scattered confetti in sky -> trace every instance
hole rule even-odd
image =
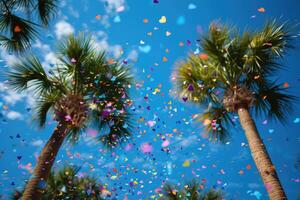
[[[79,0],[59,0],[59,12],[50,25],[33,44],[32,50],[42,61],[44,67],[49,71],[56,62],[56,41],[72,33],[84,32],[94,37],[97,48],[106,51],[111,61],[120,60],[123,64],[132,66],[132,72],[136,80],[135,84],[131,86],[130,94],[133,101],[130,109],[134,116],[135,126],[130,141],[111,151],[107,150],[96,139],[98,131],[89,127],[76,144],[64,143],[55,161],[54,170],[66,165],[76,165],[81,167],[83,175],[92,175],[107,186],[108,190],[114,194],[113,198],[123,200],[156,199],[161,191],[162,184],[168,182],[184,184],[194,178],[198,180],[204,188],[215,188],[224,191],[224,199],[267,199],[267,193],[249,151],[247,141],[239,125],[231,130],[231,139],[225,144],[212,143],[208,139],[201,124],[195,121],[195,116],[203,111],[202,107],[190,104],[189,98],[175,99],[172,94],[172,71],[176,62],[191,52],[197,53],[202,60],[208,59],[208,55],[201,53],[197,42],[208,29],[210,22],[218,20],[222,22],[235,25],[242,30],[246,28],[254,30],[263,26],[266,19],[282,16],[281,20],[299,24],[300,19],[299,10],[300,4],[298,0],[285,1],[281,0],[245,0],[241,1],[231,0],[99,0],[92,1]],[[0,199],[7,199],[14,189],[21,189],[32,173],[38,155],[50,136],[56,124],[49,116],[45,129],[38,130],[30,119],[35,100],[31,93],[16,93],[8,89],[5,77],[1,75],[19,58],[0,50],[0,138]],[[261,136],[270,154],[289,199],[299,199],[300,177],[300,148],[300,109],[299,103],[283,125],[267,119],[255,118]],[[279,81],[295,95],[300,95],[300,71],[299,64],[300,50],[297,48],[285,57],[284,64],[288,68],[280,73]],[[117,77],[111,77],[112,82]],[[193,85],[188,90],[193,91]],[[232,120],[239,120],[236,116]]]

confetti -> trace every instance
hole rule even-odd
[[[151,46],[149,45],[145,45],[147,46],[139,46],[138,49],[143,53],[149,53],[151,50]]]
[[[265,8],[262,7],[258,9],[258,12],[263,13],[265,12]]]
[[[159,23],[164,24],[167,22],[167,18],[164,16],[163,16],[159,19]]]
[[[193,10],[197,8],[198,7],[194,4],[190,3],[188,6],[189,11],[190,10]]]
[[[189,167],[190,165],[190,161],[189,160],[185,160],[182,166],[185,167]]]
[[[151,144],[149,143],[142,143],[140,147],[141,151],[144,153],[151,153],[153,150],[153,148]]]
[[[183,16],[179,16],[177,19],[177,25],[184,25],[185,23],[185,17]]]

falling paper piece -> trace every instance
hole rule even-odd
[[[167,18],[164,16],[163,16],[159,19],[159,23],[163,24],[167,22]]]
[[[141,151],[144,153],[151,153],[153,149],[152,145],[148,143],[142,143],[140,147]]]

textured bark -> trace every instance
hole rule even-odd
[[[260,137],[255,124],[250,115],[249,111],[243,108],[239,108],[238,111],[240,122],[245,132],[248,141],[252,156],[259,171],[271,200],[280,200],[287,199],[286,195],[280,182],[274,166],[273,165],[265,147]]]
[[[22,200],[37,200],[41,199],[42,195],[41,184],[46,184],[46,181],[51,171],[52,166],[55,160],[57,154],[67,134],[67,129],[63,124],[59,123],[52,135],[43,149],[39,157],[31,179],[30,179],[25,188],[25,190],[22,196]]]

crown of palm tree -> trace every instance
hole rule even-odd
[[[222,196],[221,192],[217,191],[216,191],[212,189],[208,191],[201,191],[200,186],[200,185],[197,181],[193,180],[193,181],[187,184],[181,189],[170,184],[165,184],[163,190],[163,196],[159,199],[164,200],[221,200]]]
[[[278,84],[272,77],[278,70],[282,68],[280,61],[288,49],[292,47],[290,43],[292,36],[287,29],[285,24],[278,25],[275,20],[266,23],[262,31],[253,33],[245,32],[241,35],[238,31],[215,23],[211,25],[208,34],[201,39],[200,44],[202,48],[202,53],[198,55],[190,54],[188,58],[179,62],[175,71],[175,78],[176,91],[180,97],[203,105],[207,105],[207,109],[199,119],[206,125],[206,129],[215,135],[215,138],[222,138],[227,134],[224,127],[232,123],[230,112],[235,112],[238,107],[243,107],[247,108],[254,107],[255,114],[267,116],[274,119],[284,121],[291,110],[291,103],[295,100],[294,96],[286,94],[286,89],[282,84]]]
[[[38,34],[36,29],[41,26],[36,23],[40,23],[44,26],[48,26],[49,22],[55,14],[56,4],[56,0],[0,0],[0,45],[10,52],[14,52],[19,53],[25,51],[29,47],[32,40],[37,37]],[[36,17],[38,22],[34,22],[29,19],[36,19]]]
[[[108,130],[108,134],[103,134],[99,137],[102,142],[111,147],[112,147],[125,140],[130,136],[130,132],[132,125],[127,107],[132,104],[128,94],[129,87],[133,80],[130,73],[130,68],[118,62],[108,62],[105,57],[105,53],[99,53],[94,49],[90,38],[86,38],[81,34],[77,37],[72,35],[64,41],[60,43],[58,56],[59,62],[47,73],[42,66],[38,58],[32,57],[16,64],[8,74],[9,78],[9,84],[16,90],[20,92],[30,89],[33,90],[37,97],[37,104],[34,110],[34,118],[38,123],[40,127],[44,126],[49,112],[54,113],[54,119],[67,125],[70,131],[68,135],[70,139],[77,140],[80,132],[88,125],[93,125],[104,131]]]
[[[109,191],[93,177],[87,176],[80,177],[78,174],[80,168],[72,166],[68,166],[63,168],[56,172],[51,172],[43,190],[42,200],[57,199],[61,200],[66,199],[83,199],[100,200],[104,199],[101,197],[109,196],[111,195]],[[11,199],[17,200],[21,198],[23,191],[16,190],[11,196]]]

